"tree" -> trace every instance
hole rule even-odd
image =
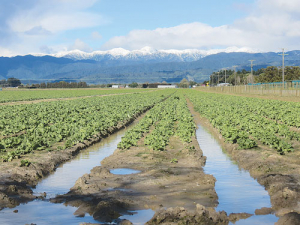
[[[178,87],[183,88],[188,88],[189,86],[189,81],[187,79],[183,78],[180,82],[178,86]]]
[[[46,88],[47,87],[45,83],[44,82],[40,84],[40,88]]]
[[[6,80],[4,79],[2,80],[0,80],[0,86],[2,87],[6,86]]]
[[[19,79],[15,78],[8,78],[7,81],[7,85],[10,87],[16,87],[20,85],[21,85],[21,81]]]
[[[198,83],[194,81],[190,81],[189,84],[191,86],[196,85]]]
[[[134,82],[132,82],[132,83],[128,85],[129,87],[134,88],[138,87],[138,83]]]

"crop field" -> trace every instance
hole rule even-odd
[[[34,90],[14,89],[3,89],[0,93],[0,103],[20,101],[29,101],[41,99],[69,98],[75,97],[92,96],[101,95],[118,94],[129,93],[142,92],[149,91],[149,89],[59,89],[51,90],[47,89],[43,90]]]
[[[2,96],[2,102],[27,100],[33,104],[17,103],[13,105],[0,104],[0,167],[7,182],[0,185],[0,208],[14,207],[26,200],[37,198],[32,193],[31,184],[35,185],[67,160],[72,159],[80,151],[96,143],[112,138],[114,143],[113,151],[101,159],[101,165],[90,169],[91,173],[78,177],[76,183],[71,183],[70,192],[64,194],[58,193],[53,202],[89,209],[89,215],[102,215],[101,207],[108,207],[112,212],[108,215],[120,215],[126,209],[157,209],[172,207],[185,207],[190,210],[199,202],[203,205],[204,215],[209,215],[205,207],[216,207],[218,203],[218,194],[215,189],[216,180],[212,174],[206,174],[204,168],[207,158],[203,153],[198,137],[199,130],[205,129],[234,160],[238,167],[249,171],[252,177],[269,192],[272,207],[269,211],[277,216],[283,216],[279,213],[296,210],[300,199],[300,180],[299,176],[300,166],[300,103],[203,92],[195,89],[140,90],[136,89],[112,90],[99,90],[78,89],[66,90],[3,91],[8,96]],[[214,212],[217,218],[214,224],[227,224],[231,217],[221,212]],[[109,171],[120,168],[137,170],[137,174],[114,175]],[[96,221],[110,222],[117,218],[104,218],[97,216]],[[37,102],[38,98],[53,98],[58,100]],[[151,220],[148,224],[158,224],[159,215]],[[24,94],[24,99],[17,97],[16,93]],[[215,171],[228,169],[216,166]],[[75,98],[80,96],[90,96],[87,98]],[[17,175],[11,175],[11,171],[15,171]],[[189,214],[190,218],[194,218],[194,214]],[[239,183],[234,186],[244,186]],[[122,132],[122,136],[116,135]],[[230,184],[230,180],[225,183]]]
[[[293,141],[300,141],[300,133],[294,129],[300,128],[300,119],[299,115],[300,107],[300,103],[278,101],[274,100],[267,100],[255,98],[250,98],[217,94],[197,92],[188,92],[187,95],[193,103],[196,110],[204,117],[208,118],[211,124],[218,129],[227,142],[232,143],[237,143],[240,149],[249,149],[257,147],[258,142],[259,143],[266,145],[282,154],[293,151]]]
[[[66,149],[98,135],[105,135],[113,127],[123,126],[124,121],[132,119],[138,114],[155,105],[140,122],[138,126],[128,132],[119,144],[120,149],[127,149],[135,145],[142,136],[148,132],[151,126],[155,128],[153,132],[145,138],[145,144],[156,150],[164,150],[169,141],[170,136],[175,135],[185,142],[189,142],[194,133],[195,129],[192,116],[186,106],[186,98],[191,101],[196,111],[203,117],[207,118],[228,143],[237,144],[240,149],[249,149],[256,148],[260,145],[265,145],[275,150],[280,154],[285,154],[294,150],[294,144],[300,142],[300,134],[297,130],[300,126],[300,118],[299,114],[300,104],[292,102],[260,99],[201,92],[194,90],[178,90],[176,94],[161,103],[161,101],[175,91],[169,90],[160,90],[160,91],[101,97],[92,97],[85,99],[77,99],[65,101],[49,102],[43,102],[26,105],[0,106],[0,154],[3,162],[11,161],[15,158],[19,158],[23,155],[36,151],[45,150],[49,151]],[[24,91],[9,91],[1,92],[2,102],[21,100],[23,94],[23,100],[42,98],[67,97],[102,94],[128,93],[137,91],[133,89],[123,90],[82,90],[46,90]]]
[[[0,117],[2,118],[0,122],[0,147],[3,161],[9,161],[36,150],[62,150],[73,146],[78,143],[98,135],[106,135],[110,128],[120,126],[128,120],[132,119],[138,114],[165,98],[170,92],[157,91],[145,93],[126,95],[120,95],[100,97],[93,97],[85,99],[78,99],[65,101],[45,102],[27,105],[0,106]]]
[[[146,116],[132,129],[128,131],[122,139],[118,146],[119,148],[124,149],[128,149],[132,146],[137,146],[137,142],[147,133],[149,132],[149,129],[152,125],[154,129],[153,129],[150,135],[145,138],[145,145],[149,146],[151,149],[163,151],[168,144],[170,137],[174,135],[178,137],[182,141],[186,143],[191,142],[191,137],[195,136],[195,124],[192,116],[187,107],[186,101],[183,95],[173,95],[165,101],[158,104],[146,114]]]

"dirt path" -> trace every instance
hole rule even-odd
[[[300,150],[299,146],[292,152],[285,155],[280,155],[274,150],[261,145],[257,149],[251,150],[238,150],[238,145],[226,143],[218,131],[211,125],[207,119],[202,117],[198,112],[194,111],[192,103],[188,100],[188,105],[197,122],[208,129],[213,134],[215,138],[219,140],[223,147],[229,154],[232,160],[236,161],[240,168],[248,170],[253,178],[257,179],[258,182],[265,187],[269,194],[271,199],[272,211],[276,213],[276,215],[280,217],[286,215],[286,218],[292,212],[300,213],[300,208],[298,203],[300,200]]]

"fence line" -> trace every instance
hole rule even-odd
[[[251,85],[227,86],[205,87],[199,87],[200,91],[202,89],[206,91],[209,91],[221,93],[231,93],[250,94],[267,95],[288,96],[300,96],[300,84],[298,81],[297,83],[287,84],[286,83],[283,89],[282,85],[280,85],[272,83],[269,84]]]

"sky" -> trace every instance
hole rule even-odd
[[[109,50],[115,48],[123,48],[129,50],[136,50],[147,46],[160,50],[176,49],[180,50],[187,49],[198,49],[202,50],[223,49],[233,47],[250,49],[263,52],[272,51],[279,52],[284,47],[287,51],[300,49],[300,0],[294,0],[163,0],[19,0],[0,0],[0,56],[10,56],[34,53],[53,54],[64,51],[79,50],[87,52]]]

